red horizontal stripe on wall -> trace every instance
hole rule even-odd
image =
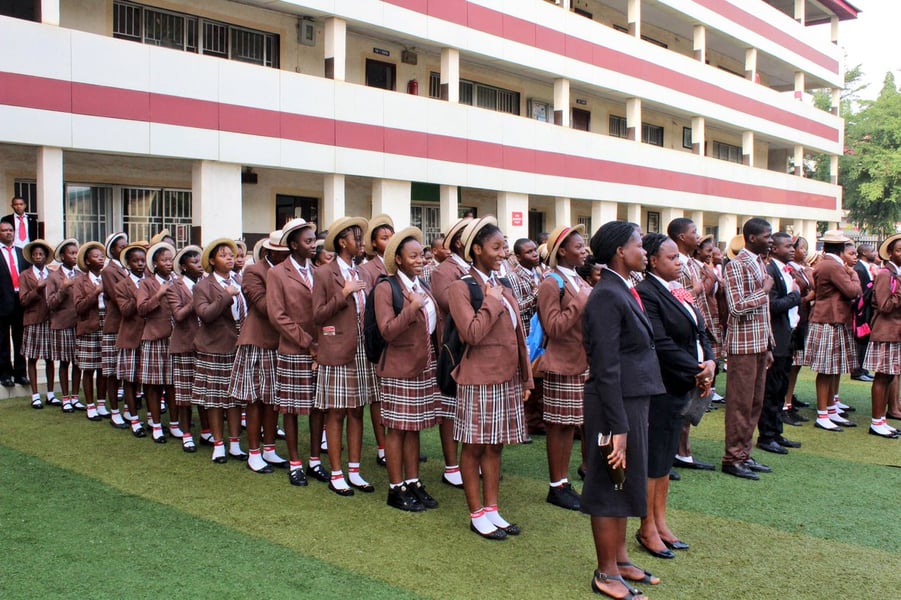
[[[150,121],[150,94],[146,92],[81,83],[72,84],[72,114],[78,114],[147,122]]]
[[[0,104],[69,113],[72,108],[71,82],[12,73],[0,73]]]
[[[150,94],[150,118],[152,122],[178,126],[194,127],[203,129],[218,130],[220,121],[219,112],[219,104],[215,102],[179,97],[161,94]]]

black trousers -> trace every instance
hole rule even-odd
[[[11,314],[0,317],[0,378],[16,376],[25,376],[26,372],[25,360],[21,353],[23,334],[23,310],[17,299],[15,308]],[[10,339],[12,339],[12,357],[10,353]]]
[[[858,360],[858,366],[852,373],[853,376],[867,375],[868,371],[863,368],[865,358],[868,347],[869,340],[869,336],[864,338],[856,339],[856,343]]]
[[[784,357],[774,357],[774,363],[767,372],[764,401],[758,424],[758,442],[766,443],[775,440],[783,434],[783,424],[780,417],[788,387],[789,376],[792,365],[792,356]]]

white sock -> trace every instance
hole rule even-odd
[[[182,435],[181,440],[184,447],[191,447],[195,446],[192,436],[189,432]]]
[[[110,412],[111,411],[107,410],[105,402],[97,402],[97,411],[100,416],[105,417],[110,416]]]
[[[275,445],[264,445],[263,448],[262,458],[267,462],[278,463],[287,462],[277,454],[275,449]]]
[[[480,509],[474,513],[470,513],[471,523],[480,533],[485,534],[493,533],[497,528],[488,518],[484,509]]]
[[[164,437],[163,430],[161,424],[153,424],[152,427],[152,438],[157,439]]]
[[[178,438],[183,437],[184,433],[180,428],[180,425],[178,421],[170,421],[169,425],[170,433],[173,437]]]
[[[111,421],[117,425],[120,425],[126,423],[122,416],[119,410],[113,410],[111,413]]]
[[[444,478],[450,483],[454,485],[463,485],[462,476],[458,465],[449,465],[445,467]]]
[[[320,457],[314,457],[310,456],[308,462],[309,466],[312,468],[320,465],[321,463]]]
[[[377,456],[380,458],[384,458],[385,456],[385,451],[383,447],[378,447],[377,452]]]
[[[413,478],[415,479],[408,479],[404,481],[405,484],[409,486],[410,485],[416,484],[419,480],[418,478]]]
[[[126,410],[123,415],[125,420],[127,421],[131,421],[135,420],[135,416],[134,418],[127,409]]]
[[[202,430],[200,434],[201,439],[205,440],[206,441],[211,442],[213,441],[213,437],[212,433],[208,430]]]
[[[259,448],[249,450],[248,463],[252,469],[259,470],[265,468],[267,465],[266,461],[263,458],[261,452]]]
[[[358,486],[363,486],[368,485],[368,482],[360,476],[359,471],[359,463],[348,463],[348,477],[351,483]]]
[[[345,490],[350,488],[346,481],[341,470],[331,471],[331,485],[336,489],[341,490]]]
[[[120,387],[117,390],[117,397],[118,399],[122,399],[124,396],[124,388]]]
[[[240,442],[239,438],[229,438],[229,453],[236,455],[238,454],[242,454],[243,452],[240,446]]]
[[[48,400],[55,399],[56,399],[55,393],[52,391],[48,391],[47,395],[46,396]]]
[[[562,486],[569,481],[566,477],[556,482],[550,482],[549,485],[550,487],[557,488]],[[487,511],[487,506],[486,509]]]
[[[325,431],[323,430],[321,439],[320,446],[321,451],[327,451],[328,447],[326,435]]]
[[[88,404],[87,406],[87,410],[86,417],[89,419],[99,416],[95,405],[93,404]]]
[[[677,454],[675,456],[678,460],[689,463],[693,463],[693,456],[689,455],[690,456],[684,456]]]
[[[142,423],[138,419],[131,421],[131,425],[132,431],[137,431],[142,428]]]
[[[225,447],[224,442],[215,442],[212,455],[212,459],[221,458],[226,456]]]
[[[303,468],[303,465],[302,461],[290,461],[289,464],[289,470],[292,471],[299,470]]]
[[[497,506],[486,506],[484,509],[485,515],[492,524],[496,527],[501,528],[505,528],[511,524],[503,518],[498,511]]]
[[[37,394],[32,394],[32,401],[39,401],[41,398],[40,393],[35,393]]]

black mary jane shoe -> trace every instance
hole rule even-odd
[[[329,490],[340,496],[349,497],[354,495],[354,490],[350,488],[341,489],[336,488],[329,480],[328,486]]]
[[[132,435],[137,438],[143,438],[147,436],[146,431],[143,425],[141,425],[136,429],[132,428]]]
[[[130,427],[129,423],[124,421],[121,423],[117,423],[111,419],[110,419],[109,423],[113,428],[125,430],[123,429],[129,429]]]
[[[249,456],[247,453],[241,452],[237,454],[236,454],[229,451],[227,453],[229,458],[230,458],[241,461],[245,461],[247,460]]]
[[[40,410],[44,408],[44,406],[40,398],[31,401],[31,407],[36,410]]]
[[[228,460],[227,456],[218,456],[220,457],[216,457],[212,458],[212,461],[217,464],[225,464],[229,461]]]
[[[376,462],[378,466],[385,467],[387,466],[387,460],[385,456],[377,456],[376,458]]]
[[[167,443],[167,439],[165,434],[161,434],[159,437],[153,436],[153,441],[158,444],[165,444]]]
[[[582,466],[578,466],[577,473],[580,478],[580,479],[584,481],[587,475],[587,473],[585,469],[584,470]]]
[[[373,493],[375,490],[374,486],[368,483],[362,485],[356,484],[348,480],[348,482],[351,487],[364,493]]]
[[[288,476],[289,481],[292,486],[306,487],[308,485],[308,481],[303,471],[304,470],[300,468],[289,470]]]
[[[689,544],[683,542],[677,539],[672,541],[662,540],[665,546],[671,550],[686,551],[690,548]]]
[[[441,481],[442,483],[451,487],[459,489],[463,489],[464,487],[463,483],[457,484],[453,483],[449,480],[446,478],[444,474],[442,474]]]
[[[191,443],[190,445],[184,445],[183,443],[182,448],[183,452],[188,453],[196,453],[197,451],[197,447],[195,444]]]
[[[657,551],[652,549],[648,546],[646,544],[641,536],[640,532],[636,532],[635,538],[640,546],[653,557],[663,559],[675,559],[675,554],[669,548],[665,548],[663,551]]]
[[[253,472],[257,474],[269,474],[273,473],[273,468],[268,464],[266,464],[262,467],[258,469],[254,469],[247,461],[246,467]]]
[[[512,536],[519,536],[522,532],[521,528],[515,524],[509,524],[508,526],[501,528],[507,535]]]
[[[391,507],[395,508],[402,511],[411,512],[424,512],[426,508],[410,490],[407,486],[401,486],[389,489],[386,504]]]
[[[482,533],[476,528],[474,524],[470,523],[470,527],[471,531],[475,533],[481,537],[485,539],[492,540],[504,540],[509,535],[504,529],[496,528],[492,532],[486,533]]]
[[[325,483],[329,483],[330,479],[329,475],[325,472],[321,465],[322,464],[318,464],[314,466],[307,465],[306,470],[306,475],[311,477],[321,482]]]
[[[264,459],[268,465],[274,468],[281,469],[287,469],[289,466],[289,461],[285,460],[277,461],[269,461]]]

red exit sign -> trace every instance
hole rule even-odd
[[[513,211],[511,214],[512,226],[519,227],[523,226],[523,212],[519,211]]]

